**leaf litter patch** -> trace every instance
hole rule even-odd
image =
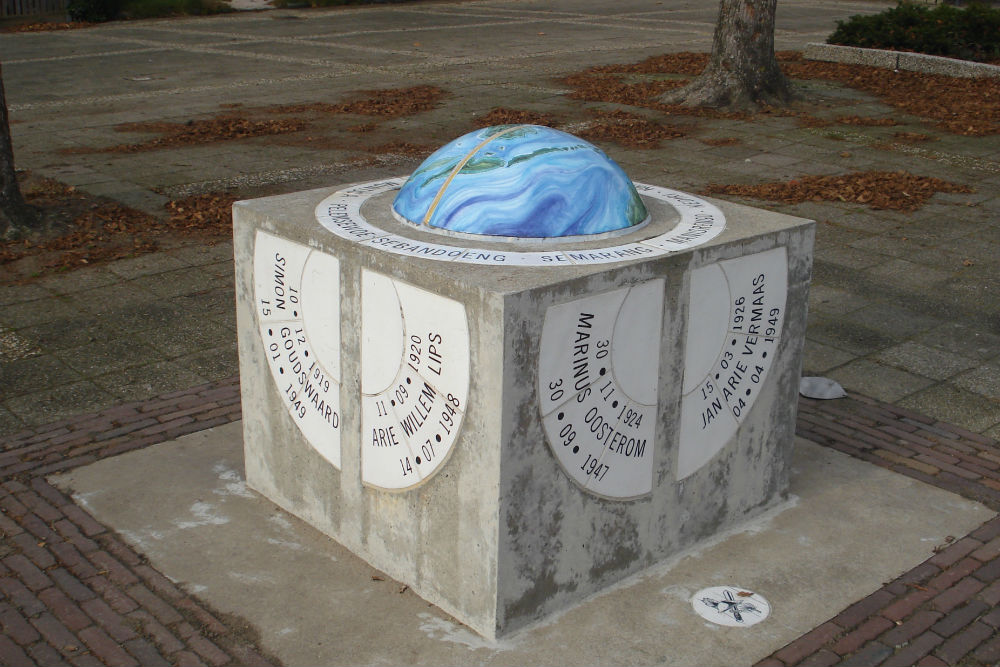
[[[718,138],[704,138],[700,139],[701,143],[714,147],[719,147],[740,145],[743,141],[737,137],[720,137]]]
[[[897,132],[893,134],[893,138],[897,141],[908,143],[924,143],[937,140],[938,138],[924,133],[910,132]]]
[[[435,109],[447,95],[446,91],[435,86],[420,85],[408,88],[361,91],[354,99],[340,103],[316,102],[292,105],[283,105],[272,108],[276,113],[299,113],[314,112],[326,114],[352,114],[393,118],[407,116]]]
[[[936,122],[938,126],[956,134],[978,136],[1000,133],[1000,79],[990,78],[972,79],[885,69],[869,66],[804,60],[800,52],[776,53],[783,72],[792,79],[827,80],[871,94],[899,111]],[[654,109],[667,114],[751,121],[756,115],[727,113],[711,109],[666,105],[656,101],[664,92],[683,86],[693,76],[699,74],[708,62],[708,54],[684,52],[651,57],[636,63],[592,67],[562,79],[562,83],[571,87],[569,98],[595,102],[603,102]],[[813,119],[807,112],[764,107],[761,113],[800,116],[805,124],[820,126],[831,122],[823,119]],[[889,123],[881,120],[866,121],[856,117],[843,117],[835,122],[859,125]]]
[[[168,202],[165,206],[169,215],[162,225],[165,231],[192,237],[221,238],[232,234],[232,206],[239,198],[233,194],[217,193],[206,193]]]
[[[521,110],[502,107],[496,107],[484,114],[473,119],[473,125],[478,128],[502,125],[538,125],[552,127],[558,124],[558,119],[552,114],[527,110]]]
[[[100,149],[82,148],[66,149],[65,153],[132,153],[197,145],[256,137],[286,134],[304,130],[309,125],[305,121],[291,118],[256,120],[229,114],[203,120],[193,120],[186,123],[153,122],[131,123],[119,125],[115,129],[120,132],[156,133],[160,136],[141,142],[129,144],[121,144]]]
[[[597,120],[576,133],[580,137],[589,140],[609,140],[630,148],[647,149],[658,148],[663,140],[678,138],[686,135],[687,131],[678,127],[662,124],[637,114],[621,110],[610,111],[590,110]]]
[[[861,126],[878,127],[892,127],[898,124],[896,120],[892,118],[882,117],[868,117],[853,115],[855,116],[845,116],[837,117],[836,122],[840,124]]]
[[[15,25],[0,28],[0,32],[17,33],[49,32],[85,28],[97,25],[93,23],[68,21],[64,22],[40,22]]]
[[[155,244],[143,233],[155,222],[152,217],[107,199],[92,197],[73,188],[52,180],[25,174],[19,179],[26,203],[38,212],[42,223],[39,230],[29,238],[0,242],[0,265],[7,265],[27,257],[33,259],[24,266],[28,272],[39,272],[48,269],[63,269],[112,260],[155,250]]]
[[[782,68],[789,77],[800,79],[820,79],[834,81],[877,97],[887,104],[903,112],[935,121],[938,126],[952,133],[969,136],[981,136],[1000,133],[1000,78],[964,78],[905,71],[898,71],[868,66],[803,60],[800,56],[795,60],[786,55]]]
[[[210,244],[232,237],[231,208],[237,196],[226,194],[201,195],[167,203],[167,217],[162,219],[103,197],[96,197],[53,180],[23,173],[19,179],[26,201],[39,215],[42,221],[40,228],[27,238],[0,242],[0,282],[18,282],[49,273],[65,271],[149,253],[194,241]]]
[[[144,141],[101,148],[67,148],[64,153],[133,153],[268,136],[292,135],[310,128],[314,122],[294,116],[308,114],[350,114],[392,119],[434,109],[447,94],[443,89],[424,85],[407,88],[372,91],[364,91],[361,95],[342,103],[315,102],[258,109],[242,109],[240,104],[222,104],[226,111],[212,118],[189,121],[185,123],[159,122],[126,123],[114,128],[120,132],[150,133],[160,135]],[[361,134],[373,132],[379,126],[374,121],[345,128],[353,133]],[[309,142],[316,142],[316,137],[308,137]]]
[[[784,204],[794,204],[809,201],[837,201],[861,204],[880,210],[888,209],[904,211],[919,210],[934,193],[972,193],[972,188],[931,177],[916,176],[907,172],[868,171],[841,175],[819,176],[808,176],[785,182],[774,182],[755,185],[730,185],[712,184],[702,190],[702,194],[715,195],[730,195],[745,198],[759,199]]]

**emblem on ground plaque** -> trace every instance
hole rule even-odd
[[[602,151],[575,136],[537,126],[498,126],[470,133],[437,150],[410,175],[236,204],[234,212],[238,307],[247,481],[254,488],[487,637],[501,636],[581,599],[769,506],[787,488],[813,237],[809,221],[633,182]],[[735,589],[704,594],[695,607],[744,625],[756,618],[762,602]],[[316,466],[309,448],[319,449],[334,466]]]
[[[784,247],[713,264],[693,270],[690,281],[689,318],[686,342],[680,440],[676,478],[683,479],[702,467],[730,440],[755,402],[775,358],[774,352],[780,338],[787,296],[787,260]]]
[[[339,262],[337,258],[258,230],[254,250],[254,277],[259,331],[273,380],[285,406],[308,441],[321,455],[339,469],[341,462],[340,421],[340,326]]]
[[[362,270],[362,341],[361,350],[362,432],[366,437],[362,444],[362,481],[371,486],[395,490],[411,488],[432,476],[446,460],[458,436],[468,397],[469,371],[469,343],[466,313],[462,304],[368,270]]]
[[[715,624],[730,627],[748,627],[761,622],[769,616],[771,608],[767,600],[758,594],[741,588],[729,586],[718,586],[703,589],[694,594],[691,600],[692,607],[699,616]]]
[[[656,279],[642,284],[551,307],[546,312],[541,341],[538,376],[540,409],[549,444],[566,473],[585,489],[602,496],[623,499],[644,495],[652,489],[652,469],[659,374],[659,356],[664,280]]]

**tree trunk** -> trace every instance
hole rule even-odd
[[[7,239],[19,237],[37,224],[38,219],[34,210],[25,203],[19,187],[15,170],[6,100],[2,79],[2,70],[0,70],[0,239]]]
[[[683,88],[664,94],[659,100],[665,103],[733,109],[755,108],[762,104],[778,104],[788,102],[790,95],[788,84],[777,63],[774,52],[774,35],[776,0],[720,0],[720,8],[709,64],[699,76]]]

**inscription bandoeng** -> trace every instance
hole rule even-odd
[[[360,212],[362,205],[369,197],[400,188],[405,179],[397,178],[361,184],[336,192],[316,207],[316,219],[327,229],[341,238],[397,254],[440,261],[499,266],[553,266],[579,264],[605,264],[643,257],[650,257],[679,251],[705,243],[722,232],[725,227],[725,217],[719,209],[706,201],[688,194],[645,184],[634,184],[637,190],[646,196],[671,203],[680,215],[680,221],[674,228],[661,235],[626,244],[585,251],[517,251],[499,252],[475,247],[421,242],[380,229],[368,222]]]

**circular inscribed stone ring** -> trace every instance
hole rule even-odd
[[[370,223],[368,216],[375,217],[370,206],[363,208],[369,201],[399,189],[406,180],[405,176],[356,184],[333,193],[316,207],[315,216],[321,225],[341,238],[396,254],[432,260],[494,266],[563,266],[613,263],[668,254],[700,245],[719,235],[725,228],[725,217],[722,211],[708,201],[687,193],[642,183],[633,184],[641,196],[674,212],[675,223],[663,232],[661,224],[656,226],[656,213],[650,223],[627,235],[613,237],[619,244],[584,247],[565,246],[566,239],[533,240],[532,247],[544,246],[539,250],[524,250],[524,240],[483,236],[480,244],[473,235],[450,236],[421,234],[409,230],[393,218],[389,210],[389,201],[385,202],[385,211],[376,211],[383,227]]]

